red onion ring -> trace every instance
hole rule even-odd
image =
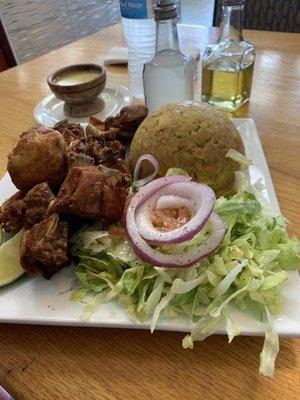
[[[223,221],[216,213],[212,212],[209,219],[212,225],[212,233],[202,245],[189,251],[170,254],[165,254],[151,247],[140,235],[137,227],[135,223],[131,218],[133,214],[127,215],[129,227],[127,227],[128,239],[133,249],[139,258],[146,262],[156,266],[169,268],[188,267],[192,266],[208,255],[218,247],[222,240],[225,234],[225,226]]]
[[[146,240],[156,243],[163,244],[182,243],[194,237],[203,227],[207,221],[213,209],[215,202],[215,195],[213,190],[207,185],[194,182],[187,182],[183,183],[176,183],[170,184],[158,190],[136,210],[135,220],[140,235]],[[157,204],[162,195],[163,197],[171,196],[188,199],[191,203],[190,204],[196,212],[194,216],[185,224],[179,228],[167,232],[163,232],[154,227],[150,218],[151,211],[155,209]],[[176,207],[180,206],[178,201]]]
[[[127,217],[128,213],[133,213],[133,218],[137,207],[141,205],[158,190],[172,183],[189,182],[193,178],[185,176],[180,175],[172,175],[158,178],[144,186],[134,195],[129,204],[126,215],[126,225],[127,223]]]
[[[153,180],[153,179],[157,174],[159,170],[159,165],[158,161],[153,155],[149,154],[142,154],[144,155],[140,156],[135,166],[133,179],[138,185],[138,187],[144,186],[144,185]],[[150,175],[149,176],[142,179],[138,180],[141,165],[144,160],[146,160],[150,162],[154,168],[154,172]]]
[[[195,203],[191,200],[183,197],[172,195],[164,195],[159,198],[156,205],[156,209],[173,208],[177,208],[184,207],[188,209],[192,215],[196,213]]]
[[[153,181],[142,187],[132,199],[126,213],[126,229],[129,242],[135,252],[143,261],[148,262],[156,266],[171,268],[182,267],[188,267],[194,265],[200,260],[205,257],[217,248],[221,242],[225,234],[225,226],[223,220],[216,214],[210,211],[215,199],[214,192],[206,185],[190,182],[191,178],[184,176],[167,176]],[[169,232],[158,232],[164,234],[166,233],[173,237],[169,243],[183,242],[182,238],[189,238],[199,232],[206,221],[209,220],[212,225],[212,233],[203,244],[188,251],[181,251],[170,254],[165,254],[158,250],[151,247],[149,243],[142,237],[136,219],[137,214],[142,212],[145,208],[148,209],[158,204],[161,207],[168,205],[173,205],[176,197],[176,207],[180,204],[188,207],[191,211],[194,207],[197,211],[196,215],[197,217],[195,225],[195,215],[189,222],[193,220],[193,223],[188,226],[188,234],[183,229],[186,224],[181,228]],[[199,204],[199,194],[202,199]],[[176,237],[174,242],[174,231]],[[180,234],[176,233],[181,229]],[[201,212],[205,210],[205,215]]]

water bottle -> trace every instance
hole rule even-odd
[[[120,5],[124,36],[127,43],[128,51],[128,70],[129,88],[132,94],[135,98],[142,99],[144,98],[143,84],[142,79],[143,65],[153,57],[155,49],[155,22],[154,24],[152,9],[157,1],[149,0],[120,0]]]
[[[144,99],[144,94],[142,76],[144,64],[153,58],[155,51],[155,23],[153,17],[153,9],[157,4],[157,0],[120,0],[120,6],[124,36],[127,44],[129,54],[128,65],[129,88],[135,98]],[[180,9],[180,0],[176,0],[177,7]]]

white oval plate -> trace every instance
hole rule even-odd
[[[81,123],[83,124],[88,123],[89,117],[75,118],[66,116],[63,109],[64,103],[61,99],[56,98],[54,94],[51,94],[38,103],[35,108],[33,114],[35,120],[39,125],[48,126],[53,126],[58,122],[66,119],[70,122]],[[108,116],[115,115],[124,107],[132,104],[132,97],[129,91],[126,87],[118,85],[108,84],[101,94],[101,96],[105,103],[105,107],[101,112],[94,115],[97,118],[104,121]]]

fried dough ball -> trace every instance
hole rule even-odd
[[[51,188],[57,188],[63,181],[66,174],[65,143],[62,134],[51,128],[36,127],[38,128],[33,128],[22,134],[19,141],[8,157],[8,163],[7,168],[13,182],[18,189],[25,193],[37,184],[44,182],[48,183]]]

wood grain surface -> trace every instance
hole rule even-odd
[[[271,380],[258,375],[259,355],[263,342],[263,338],[239,337],[230,346],[224,336],[214,336],[196,344],[194,350],[182,350],[181,345],[182,333],[156,332],[152,335],[147,331],[85,328],[0,325],[0,383],[18,400],[86,399],[97,400],[149,399],[258,400],[298,400],[300,396],[300,341],[296,339],[281,339],[275,379]],[[256,45],[257,53],[251,102],[238,115],[254,118],[260,135],[282,212],[291,222],[289,233],[300,236],[300,202],[299,198],[300,148],[300,34],[294,34],[248,31],[245,36]],[[105,54],[111,46],[122,44],[121,28],[117,25],[108,29],[0,74],[0,172],[4,173],[6,169],[6,156],[16,143],[21,132],[33,125],[32,112],[35,104],[50,92],[45,80],[48,74],[59,67],[80,62],[101,62]],[[215,31],[194,27],[181,27],[180,32],[182,46],[196,46],[203,49],[208,41],[215,36]],[[109,83],[127,84],[126,68],[118,66],[107,68]],[[196,100],[200,93],[200,80],[196,84]]]

